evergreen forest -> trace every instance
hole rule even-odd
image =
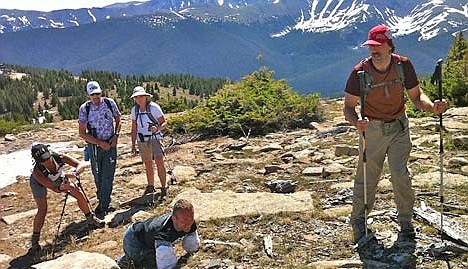
[[[55,70],[6,64],[1,64],[0,75],[0,136],[12,132],[17,132],[41,118],[46,122],[50,122],[77,118],[79,106],[88,100],[85,89],[88,81],[94,80],[98,81],[106,96],[115,99],[122,113],[128,114],[134,102],[130,97],[135,86],[142,85],[153,95],[152,100],[157,102],[165,113],[189,111],[170,120],[170,126],[173,131],[185,133],[194,132],[209,135],[241,134],[248,130],[255,134],[259,134],[278,129],[304,127],[312,121],[320,120],[323,116],[318,104],[319,94],[300,95],[287,85],[284,79],[274,79],[275,72],[265,67],[261,67],[234,84],[227,78],[202,78],[187,74],[162,74],[157,76],[143,75],[123,76],[116,72],[84,70],[77,76],[66,70]],[[468,106],[468,41],[460,31],[455,37],[446,57],[443,62],[442,80],[443,86],[443,98],[449,102],[449,106]],[[433,100],[438,99],[438,87],[431,83],[431,73],[420,77],[420,86]],[[422,116],[426,114],[414,109],[409,101],[409,116]]]

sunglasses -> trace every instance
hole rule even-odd
[[[44,152],[46,153],[41,154],[39,158],[41,163],[45,162],[51,158],[51,154],[48,152]]]

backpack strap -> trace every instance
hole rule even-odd
[[[51,156],[53,157],[55,161],[58,165],[57,171],[58,170],[63,166],[65,165],[65,164],[62,159],[62,157],[58,154],[54,152],[51,152]],[[49,170],[45,168],[45,166],[40,163],[37,163],[36,165],[37,167],[41,172],[44,176],[48,178],[50,174]]]
[[[403,66],[403,62],[401,56],[397,54],[392,54],[393,59],[396,60],[396,64],[395,67],[398,75],[399,81],[402,85],[404,87],[405,78]]]
[[[147,103],[146,109],[147,115],[151,121],[152,121],[154,125],[158,126],[159,124],[159,123],[155,118],[151,112],[151,106],[152,102],[151,101]]]
[[[364,74],[365,88],[369,90],[372,88],[373,82],[372,76],[370,70],[370,61],[371,57],[369,57],[361,61],[361,70],[365,72]],[[367,92],[363,94],[367,95]]]
[[[157,126],[160,124],[151,112],[151,101],[148,101],[146,107],[146,113],[145,113],[154,125]],[[135,109],[136,120],[138,121],[138,117],[140,117],[140,110],[140,106],[137,104],[135,104],[133,108],[134,109]],[[141,122],[141,118],[140,118],[140,122]]]
[[[109,110],[111,111],[112,116],[114,116],[114,112],[110,99],[106,97],[102,97]],[[89,118],[89,115],[91,103],[91,100],[88,100],[85,105],[87,121]],[[92,134],[92,128],[88,121],[87,126],[87,128],[88,132]]]
[[[102,97],[109,110],[110,110],[113,116],[114,112],[110,99],[106,97]],[[86,113],[87,119],[89,116],[91,102],[91,100],[88,100],[86,103],[85,107],[86,109]]]
[[[371,57],[369,57],[361,61],[362,70],[365,71],[365,81],[366,85],[369,90],[372,90],[373,88],[384,87],[385,93],[388,97],[388,85],[399,83],[405,88],[404,83],[405,79],[404,77],[403,62],[400,55],[396,54],[392,54],[392,60],[397,63],[395,64],[394,64],[398,77],[398,79],[388,81],[384,81],[380,83],[374,83],[372,77],[372,75],[370,71],[370,61]]]

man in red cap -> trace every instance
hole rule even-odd
[[[382,25],[378,25],[369,31],[368,40],[362,44],[367,47],[371,55],[354,67],[347,81],[345,92],[344,114],[347,121],[358,129],[359,133],[366,132],[360,145],[366,154],[366,165],[363,165],[363,158],[361,154],[354,183],[353,209],[351,219],[355,244],[365,235],[367,227],[365,223],[366,215],[371,211],[374,204],[377,185],[380,179],[384,161],[387,156],[398,215],[398,219],[400,226],[400,235],[404,238],[414,238],[415,232],[412,223],[413,209],[415,198],[407,163],[412,146],[410,139],[408,119],[405,112],[405,91],[414,104],[416,108],[437,114],[447,111],[447,103],[441,100],[431,101],[425,93],[420,89],[414,67],[408,58],[393,53],[396,48],[389,27]],[[361,88],[358,76],[358,71],[364,71],[365,87]],[[362,93],[361,118],[356,111],[356,107],[361,97]],[[364,200],[364,192],[365,188],[368,196]]]

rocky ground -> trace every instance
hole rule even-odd
[[[180,263],[180,268],[468,268],[468,252],[445,252],[440,256],[427,250],[429,244],[440,241],[437,229],[416,215],[414,222],[417,229],[417,237],[414,244],[401,244],[397,238],[398,226],[395,220],[395,208],[388,170],[385,166],[370,224],[378,239],[370,248],[357,251],[352,246],[351,229],[349,225],[354,171],[357,164],[357,131],[346,125],[341,114],[342,100],[323,100],[322,104],[326,117],[324,123],[313,123],[309,129],[273,133],[265,136],[236,139],[224,137],[196,141],[189,137],[177,137],[178,143],[169,150],[167,160],[179,183],[170,187],[168,199],[146,207],[119,207],[124,201],[141,196],[145,183],[144,169],[139,158],[130,154],[130,123],[127,115],[123,117],[123,130],[120,140],[118,166],[114,185],[113,204],[117,211],[107,216],[108,225],[105,229],[89,231],[76,204],[69,199],[55,250],[57,257],[77,250],[101,253],[113,259],[122,254],[122,234],[130,222],[164,212],[169,209],[174,199],[184,197],[193,201],[203,243],[200,251]],[[28,253],[35,204],[29,189],[28,178],[20,177],[17,183],[0,190],[0,218],[0,268],[30,268],[32,264],[52,259],[52,251],[63,202],[64,196],[49,191],[49,210],[41,240],[44,249],[41,258]],[[464,230],[468,229],[468,215],[465,210],[468,200],[468,129],[468,108],[450,109],[443,122],[446,127],[444,163],[445,199],[453,207],[444,215],[448,224],[455,222]],[[411,119],[413,147],[409,165],[417,194],[416,207],[426,205],[439,210],[439,137],[436,118]],[[82,147],[85,143],[77,137],[77,121],[65,121],[48,128],[16,135],[14,141],[2,141],[0,153],[26,148],[34,141],[50,142],[71,141]],[[272,180],[290,180],[297,183],[294,194],[273,194],[265,184]],[[96,205],[94,184],[89,171],[82,176],[82,182],[92,204]],[[71,153],[82,159],[82,150]],[[18,213],[24,213],[16,219],[9,217]],[[273,243],[271,250],[267,248],[269,242]],[[178,247],[178,254],[185,253]]]

